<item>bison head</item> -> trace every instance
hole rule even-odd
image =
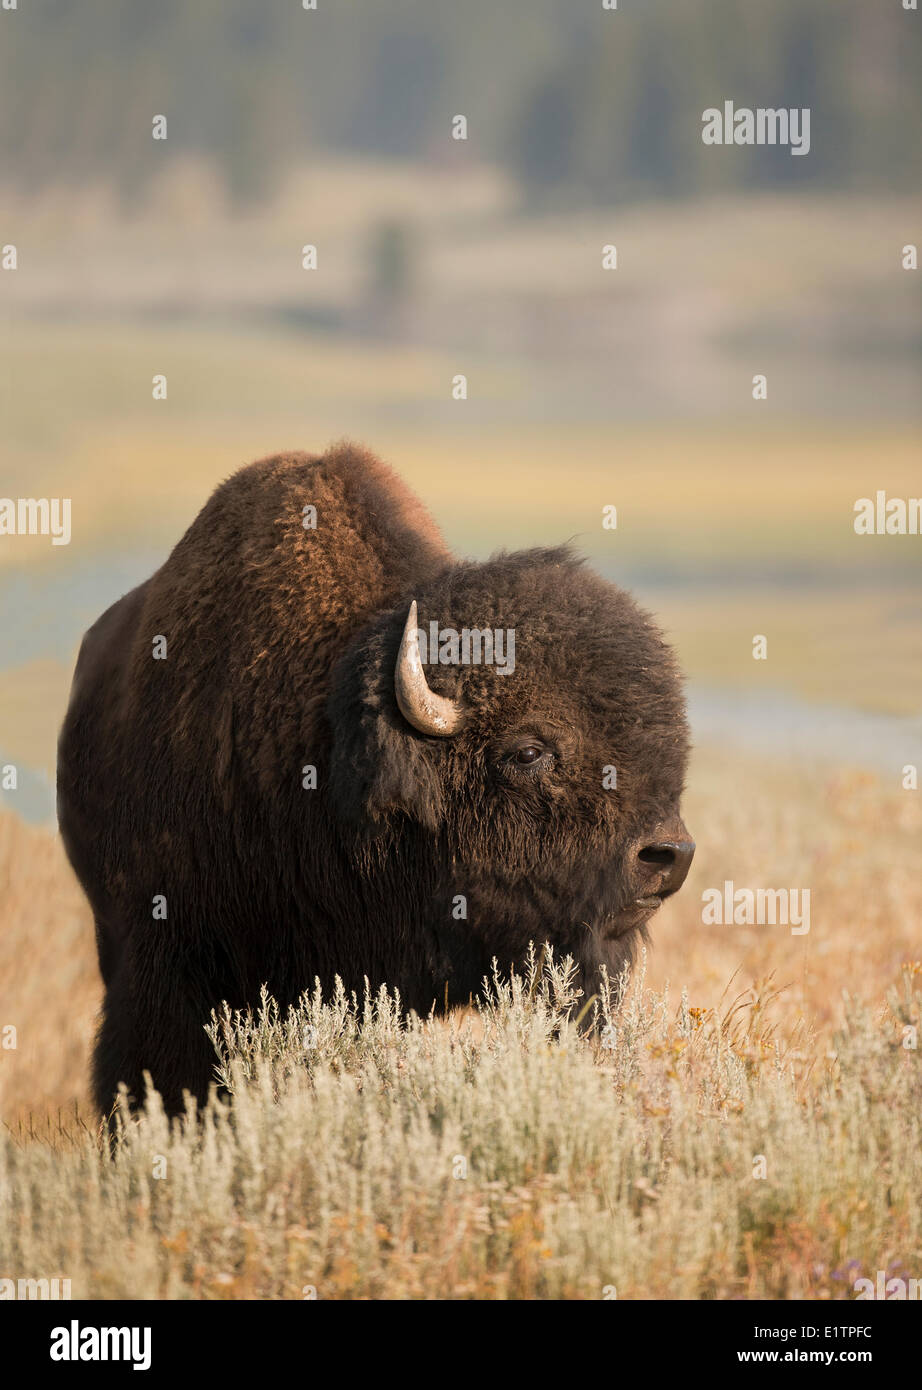
[[[651,620],[625,592],[599,578],[566,548],[499,556],[486,563],[454,566],[360,633],[341,661],[329,706],[334,742],[334,781],[341,811],[358,831],[365,859],[383,864],[382,885],[404,903],[408,919],[429,931],[436,973],[443,972],[450,997],[466,1000],[495,956],[502,967],[522,964],[530,941],[551,943],[558,954],[572,953],[590,990],[600,963],[616,973],[630,957],[652,914],[684,881],[695,848],[678,812],[688,752],[688,731],[676,662]],[[464,632],[498,634],[491,663],[486,643],[462,641]]]

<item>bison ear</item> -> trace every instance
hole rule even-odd
[[[390,619],[349,647],[334,667],[326,712],[331,728],[331,789],[333,800],[342,817],[355,823],[382,822],[392,814],[408,815],[433,832],[438,829],[443,816],[443,795],[436,765],[442,750],[412,729],[399,711],[394,692],[394,670],[402,630]]]

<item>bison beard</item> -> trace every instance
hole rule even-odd
[[[140,1100],[148,1070],[171,1112],[181,1108],[183,1088],[204,1099],[213,1078],[214,1056],[203,1029],[213,1007],[254,1005],[263,983],[284,1007],[319,978],[328,989],[338,974],[349,991],[387,983],[418,1012],[470,1000],[496,957],[502,969],[522,964],[531,940],[575,956],[586,992],[594,990],[600,963],[616,973],[629,959],[653,911],[684,880],[693,848],[678,812],[687,755],[687,729],[677,668],[653,623],[625,593],[594,575],[566,548],[501,554],[482,564],[455,561],[420,503],[386,466],[360,449],[344,444],[319,457],[287,454],[245,467],[219,487],[160,570],[104,613],[83,639],[59,746],[58,813],[64,844],[93,909],[105,1001],[92,1065],[95,1100],[106,1111],[121,1082]],[[516,659],[512,675],[489,665],[413,666],[411,603],[416,600],[420,627],[515,629]],[[304,787],[306,765],[316,767],[316,789]],[[316,528],[304,527],[306,506],[316,507]]]

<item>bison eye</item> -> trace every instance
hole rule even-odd
[[[541,782],[546,774],[555,767],[555,753],[553,748],[538,735],[525,735],[521,742],[503,750],[498,760],[498,770],[500,777],[512,785],[520,787],[535,782]]]
[[[517,749],[515,755],[515,761],[521,765],[532,765],[542,758],[544,751],[540,746],[533,744],[529,744]]]

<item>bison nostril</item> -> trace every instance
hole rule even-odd
[[[645,891],[660,897],[666,897],[677,891],[685,880],[695,851],[695,843],[689,839],[665,841],[647,845],[637,852],[637,860],[644,866],[644,874],[647,880]]]
[[[676,858],[676,851],[672,845],[647,846],[639,852],[638,857],[642,862],[667,867],[672,865]]]

